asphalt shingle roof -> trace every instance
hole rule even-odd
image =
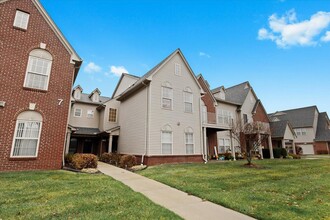
[[[90,94],[87,94],[83,93],[82,92],[81,97],[78,101],[76,98],[76,102],[81,102],[93,104],[101,104],[106,102],[110,100],[112,98],[108,97],[101,96],[99,97],[99,101],[98,103],[94,102],[89,98]]]
[[[330,141],[330,130],[328,126],[328,120],[327,113],[325,112],[319,114],[317,130],[316,135],[315,141]]]
[[[85,135],[98,135],[96,134],[100,133],[100,130],[98,128],[94,128],[78,127],[74,127],[77,129],[74,133],[74,134]]]
[[[313,127],[315,115],[315,111],[317,111],[317,110],[316,106],[310,106],[312,107],[308,107],[302,108],[289,110],[283,111],[279,111],[282,113],[280,114],[275,114],[277,113],[270,114],[268,115],[272,118],[277,118],[281,121],[289,121],[292,127],[294,128],[309,127]]]
[[[270,126],[271,132],[272,137],[277,138],[283,138],[285,134],[286,128],[288,124],[288,121],[277,121],[275,122],[270,122]]]

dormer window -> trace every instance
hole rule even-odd
[[[95,102],[99,102],[99,95],[97,93],[93,93],[95,94],[92,96],[92,101]]]
[[[89,97],[92,101],[93,102],[99,102],[100,101],[100,97],[101,91],[100,93],[99,89],[96,88],[89,96]]]
[[[76,99],[80,99],[81,97],[81,91],[80,90],[76,90],[74,93],[74,98]]]
[[[220,92],[220,99],[225,100],[225,93],[224,92]]]
[[[26,30],[28,26],[29,18],[30,14],[19,10],[17,10],[16,13],[14,23],[14,27],[20,28]]]

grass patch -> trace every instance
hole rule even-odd
[[[133,191],[131,189],[107,176],[100,174],[94,175],[78,173],[73,173],[65,171],[43,171],[41,172],[28,172],[0,173],[0,219],[179,219],[181,218],[164,208],[155,204],[141,194]]]
[[[317,160],[273,160],[253,161],[263,168],[259,169],[242,167],[246,161],[241,161],[221,163],[164,165],[151,167],[139,173],[145,176],[159,181],[188,193],[213,202],[254,217],[258,219],[330,219],[330,159],[319,159]]]

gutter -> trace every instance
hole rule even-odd
[[[205,141],[203,141],[204,137],[203,132],[203,126],[202,115],[202,111],[201,98],[199,100],[200,109],[199,114],[200,118],[201,134],[200,132],[201,138],[202,154],[202,158],[204,161],[204,163],[207,163],[208,162],[207,157],[206,153],[205,155],[206,150],[206,146],[204,145]],[[203,97],[204,95],[203,93],[201,97]]]
[[[148,156],[148,149],[149,139],[148,141],[149,135],[148,136],[149,128],[149,99],[150,101],[149,96],[149,92],[150,86],[149,88],[149,83],[147,84],[143,81],[142,80],[142,85],[146,87],[147,91],[146,93],[147,99],[147,106],[145,128],[145,133],[146,131],[145,138],[145,152],[142,156],[141,160],[141,164],[142,166],[144,162],[144,158],[147,154]]]

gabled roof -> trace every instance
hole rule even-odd
[[[98,88],[94,89],[89,95],[89,98],[93,96],[92,95],[95,93],[98,93],[100,96],[101,93],[99,89]]]
[[[211,90],[212,93],[214,94],[219,92],[223,89],[225,89],[224,86],[221,86],[216,88]]]
[[[90,98],[90,94],[87,94],[83,93],[82,92],[81,97],[78,101],[77,99],[73,102],[79,103],[83,103],[90,104],[99,105],[104,103],[110,100],[112,98],[108,97],[100,96],[99,98],[99,102],[93,102]]]
[[[226,92],[226,100],[235,103],[239,103],[237,104],[243,105],[244,102],[251,88],[249,82],[243,82],[243,83],[230,87],[225,90]]]
[[[322,112],[324,113],[320,113],[318,119],[318,123],[316,135],[315,141],[330,141],[330,139],[329,118],[326,112]]]
[[[288,125],[290,129],[294,136],[295,136],[295,133],[292,127],[288,121],[278,121],[274,122],[270,122],[270,124],[271,134],[273,138],[284,138],[285,134],[285,132]]]
[[[282,121],[289,121],[293,128],[312,127],[313,127],[314,123],[315,115],[315,111],[319,112],[316,106],[309,106],[311,107],[306,107],[302,108],[280,111],[280,114],[277,114],[277,112],[270,114],[269,115],[270,118],[275,117]]]
[[[76,68],[75,70],[74,81],[75,79],[82,63],[82,59],[80,57],[68,41],[55,23],[38,0],[31,0],[31,1],[35,6],[40,13],[48,24],[62,44],[66,49],[71,56],[71,62],[73,65],[74,63]],[[6,2],[11,0],[0,0],[0,4]]]
[[[125,73],[123,73],[120,78],[118,82],[111,98],[113,99],[115,94],[116,94],[116,93],[121,82],[124,77],[130,77],[138,80],[139,79],[141,78],[139,77],[131,74]]]
[[[177,54],[179,54],[182,58],[189,70],[196,83],[200,88],[202,91],[202,89],[196,77],[187,61],[179,48],[178,48],[163,60],[154,67],[140,78],[140,79],[125,91],[116,99],[120,101],[121,101],[128,97],[136,91],[143,87],[152,81],[152,76],[156,73],[157,73],[159,69],[163,67],[169,60]]]
[[[82,91],[83,91],[83,88],[79,85],[78,85],[74,87],[72,91],[76,91],[74,90],[79,89]]]
[[[215,105],[217,104],[217,101],[215,97],[214,97],[212,92],[210,91],[208,82],[206,81],[202,75],[203,74],[199,74],[196,78],[198,79],[202,79],[202,83],[206,84],[205,85],[206,91],[207,89],[206,93],[207,91],[210,95]]]

